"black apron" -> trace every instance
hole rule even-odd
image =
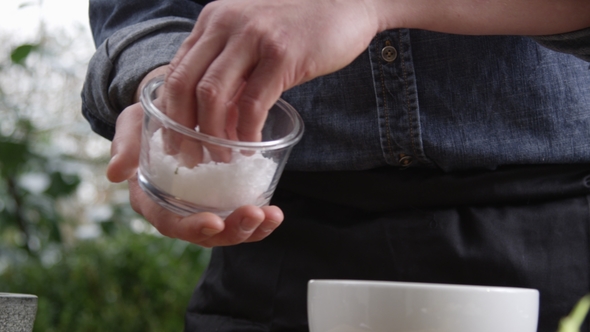
[[[539,332],[555,332],[561,317],[567,315],[578,299],[590,291],[590,245],[589,236],[590,214],[590,165],[548,165],[507,167],[492,171],[445,173],[435,170],[385,168],[359,172],[284,172],[272,202],[283,209],[286,218],[277,230],[263,241],[213,249],[210,264],[193,294],[186,316],[185,331],[211,332],[216,331],[307,331],[307,282],[311,279],[348,279],[404,281],[535,288],[540,291]]]

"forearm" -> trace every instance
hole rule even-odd
[[[568,32],[590,27],[590,1],[586,0],[513,0],[505,1],[471,0],[367,0],[373,1],[370,7],[379,22],[379,31],[395,28],[411,28],[458,34],[483,35],[548,35]]]

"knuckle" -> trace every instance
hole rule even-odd
[[[261,57],[268,61],[276,61],[280,62],[287,56],[289,47],[288,48],[288,43],[285,38],[282,37],[283,34],[275,33],[269,36],[268,36],[261,41],[260,47]]]
[[[261,126],[266,118],[268,111],[265,101],[261,100],[259,96],[256,95],[244,94],[238,102],[238,107],[240,111],[240,119],[241,125],[252,126],[256,127]],[[260,129],[259,127],[254,129]]]
[[[237,135],[241,140],[249,141],[254,142],[260,141],[260,135],[258,130],[253,128],[249,126],[245,126],[243,127],[239,127],[236,129]]]
[[[259,20],[249,20],[240,30],[240,38],[247,40],[254,44],[262,59],[269,60],[282,60],[288,53],[290,41],[290,34],[273,24],[264,19]]]
[[[190,77],[189,79],[189,72],[186,67],[182,64],[178,64],[171,73],[167,76],[166,81],[166,89],[170,94],[171,96],[175,96],[179,95],[184,94],[188,91]]]
[[[253,116],[259,113],[263,113],[262,103],[258,97],[247,93],[243,93],[238,102],[238,105],[240,112],[247,112],[249,116]]]
[[[209,3],[204,7],[199,16],[199,21],[213,31],[218,31],[218,29],[223,29],[225,30],[230,28],[238,23],[243,14],[242,9],[237,6],[234,6],[228,2],[222,3],[214,1]]]
[[[201,100],[212,100],[217,99],[219,95],[221,90],[221,84],[218,79],[215,78],[209,75],[202,78],[200,82],[197,84],[196,91],[197,98]]]
[[[238,244],[244,242],[251,234],[251,232],[236,231],[229,234],[228,234],[225,240],[227,240],[225,242],[230,245],[233,244]]]

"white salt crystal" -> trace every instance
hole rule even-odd
[[[158,129],[151,138],[149,159],[150,177],[151,183],[163,191],[182,200],[201,206],[224,210],[232,210],[240,206],[250,204],[259,205],[261,196],[269,187],[277,167],[277,163],[263,156],[258,152],[251,155],[245,155],[236,150],[232,152],[231,162],[223,163],[211,161],[208,153],[205,150],[204,162],[192,168],[185,167],[179,163],[175,156],[166,154],[163,147],[162,132]]]

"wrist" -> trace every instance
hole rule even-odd
[[[577,0],[564,0],[560,1],[546,0],[539,0],[533,3],[527,0],[499,1],[493,2],[469,0],[371,0],[374,14],[378,21],[379,32],[390,29],[401,28],[410,28],[457,34],[478,35],[540,35],[561,33],[578,30],[590,26],[590,17],[587,13],[590,9],[590,2]]]
[[[151,71],[144,76],[144,77],[139,83],[134,96],[133,101],[135,103],[139,102],[139,98],[141,93],[141,91],[146,84],[153,78],[161,75],[165,75],[168,73],[168,69],[169,65],[168,64],[156,68]]]
[[[418,0],[402,1],[404,0],[371,0],[372,13],[377,20],[378,28],[377,33],[390,29],[405,28],[416,28],[418,23],[416,21],[418,17],[424,17],[425,13],[421,13],[416,9],[417,7]]]

